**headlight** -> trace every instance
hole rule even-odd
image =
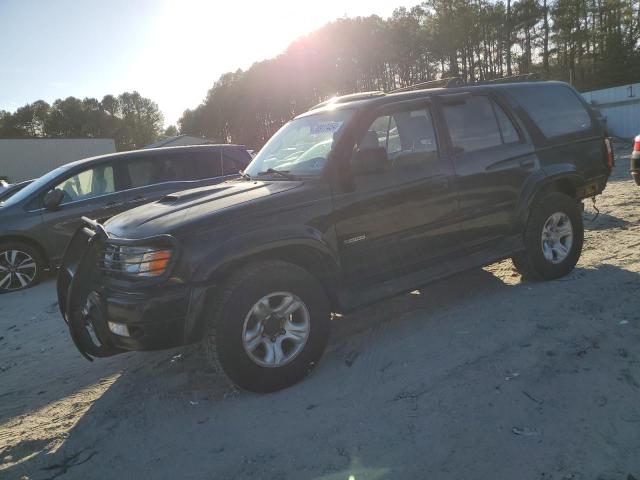
[[[113,274],[119,274],[130,277],[141,278],[158,277],[165,273],[167,269],[173,254],[173,250],[163,247],[113,246],[106,247],[102,261],[102,268],[107,272]]]

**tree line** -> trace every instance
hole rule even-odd
[[[399,8],[387,19],[376,16],[339,19],[292,43],[282,55],[221,76],[208,92],[204,102],[195,108],[186,110],[179,121],[180,132],[259,148],[284,122],[332,95],[374,90],[388,91],[421,82],[448,77],[459,77],[462,81],[471,83],[520,74],[539,73],[543,78],[567,81],[584,91],[640,81],[640,0],[428,0],[412,8]],[[118,150],[136,149],[154,141],[160,136],[177,134],[175,126],[162,131],[163,119],[156,103],[135,92],[106,96],[102,99],[68,97],[49,104],[41,100],[21,107],[14,113],[0,111],[0,138],[57,137],[107,137],[115,139]]]
[[[129,150],[142,147],[156,140],[162,132],[163,117],[156,103],[134,91],[123,93],[117,96],[107,95],[100,101],[94,98],[79,99],[74,97],[59,99],[50,104],[41,100],[20,107],[13,113],[0,110],[0,138],[35,138],[39,137],[84,138],[114,138],[118,150]],[[175,127],[169,127],[167,134],[175,133]]]
[[[388,91],[420,82],[447,77],[458,77],[464,82],[477,82],[519,74],[536,73],[547,79],[557,79],[569,82],[582,91],[640,81],[640,0],[497,0],[428,0],[410,9],[398,8],[388,20],[375,16],[340,19],[292,43],[282,55],[253,65],[245,71],[240,70],[222,75],[209,91],[203,103],[194,109],[185,111],[179,122],[181,132],[259,147],[286,121],[332,95],[373,90]]]

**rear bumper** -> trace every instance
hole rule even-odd
[[[107,242],[117,241],[121,244],[128,240],[109,238],[100,225],[86,221],[84,226],[78,230],[67,247],[58,276],[57,287],[60,310],[69,328],[70,334],[77,348],[86,358],[110,356],[130,350],[155,350],[176,347],[197,341],[203,334],[204,322],[200,321],[208,291],[212,287],[181,284],[171,284],[167,280],[139,287],[108,281],[98,267],[97,257]]]
[[[584,184],[577,189],[576,194],[578,199],[583,199],[595,196],[603,192],[607,184],[610,172],[605,175],[601,175],[589,178],[584,182]]]

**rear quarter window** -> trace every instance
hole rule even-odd
[[[460,103],[445,105],[443,109],[444,114],[454,148],[458,153],[475,151],[498,146],[503,144],[501,133],[496,115],[490,99],[486,96],[473,96]]]
[[[536,124],[545,137],[549,138],[574,133],[582,132],[590,129],[592,125],[590,115],[576,93],[570,88],[560,85],[543,85],[523,88],[514,88],[511,93]]]

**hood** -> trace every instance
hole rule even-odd
[[[106,230],[112,235],[122,238],[141,238],[162,234],[177,234],[188,228],[207,227],[211,221],[222,222],[227,215],[241,208],[252,207],[272,196],[298,187],[303,182],[295,181],[231,181],[220,184],[182,191],[170,194],[158,201],[138,207],[115,216],[105,223]]]

